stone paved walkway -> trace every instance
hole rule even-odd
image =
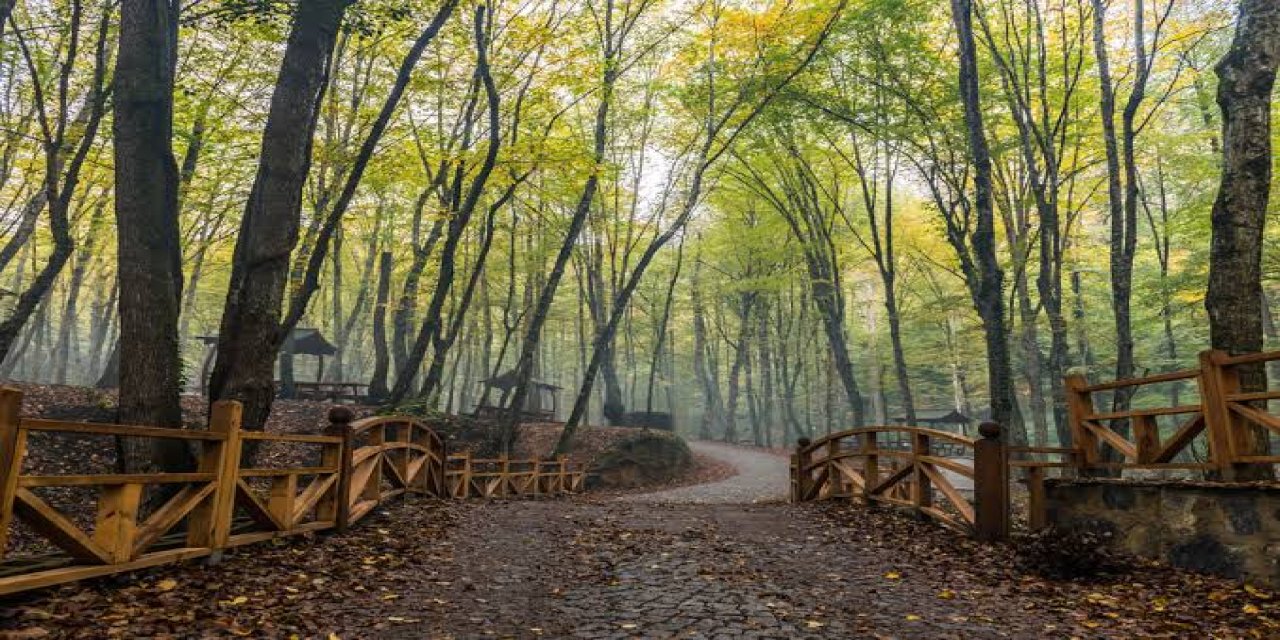
[[[737,475],[715,483],[689,486],[660,492],[627,496],[621,500],[646,503],[688,504],[692,503],[741,504],[782,501],[786,499],[789,482],[789,462],[785,457],[767,452],[711,442],[691,442],[690,446],[694,452],[729,463],[737,469]]]
[[[1032,608],[1033,596],[1011,597],[1005,585],[974,586],[962,567],[941,570],[931,561],[914,561],[899,554],[900,541],[872,541],[873,524],[858,533],[833,522],[815,505],[790,505],[780,501],[785,494],[787,461],[780,456],[719,445],[695,444],[697,451],[733,462],[743,473],[722,482],[620,499],[490,503],[473,508],[451,535],[456,567],[437,567],[445,593],[411,613],[421,623],[398,628],[392,638],[485,638],[490,637],[612,639],[617,638],[955,638],[1060,637],[1072,624]]]

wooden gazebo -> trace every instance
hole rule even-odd
[[[483,388],[481,396],[482,400],[475,409],[474,416],[481,419],[497,419],[505,410],[503,406],[507,398],[518,384],[518,377],[514,369],[478,382]],[[522,408],[522,420],[534,422],[555,422],[557,413],[559,386],[541,381],[530,380],[531,388]],[[497,403],[484,400],[493,397],[495,390],[499,392]]]
[[[303,328],[299,327],[292,330],[282,346],[279,360],[281,394],[286,397],[294,395],[294,386],[300,384],[295,381],[293,357],[299,355],[312,356],[316,357],[316,367],[315,382],[301,383],[304,387],[326,384],[321,382],[325,368],[325,358],[338,354],[338,348],[327,340],[318,328]],[[198,339],[207,347],[201,373],[201,392],[207,394],[207,383],[216,351],[218,336],[199,336]]]

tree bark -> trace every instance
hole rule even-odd
[[[970,160],[974,170],[973,182],[975,191],[974,206],[976,217],[971,239],[977,278],[970,286],[976,309],[982,321],[988,361],[988,383],[990,394],[991,420],[1010,429],[1013,444],[1026,444],[1026,432],[1018,417],[1005,324],[1003,296],[1003,274],[997,257],[992,192],[992,170],[990,152],[986,137],[979,88],[978,68],[972,21],[972,0],[951,0],[952,14],[959,41],[959,86],[968,138]]]
[[[239,400],[243,405],[243,427],[254,431],[264,428],[274,397],[273,365],[288,332],[280,323],[291,254],[298,242],[302,191],[309,173],[314,133],[320,104],[328,83],[328,65],[349,0],[300,0],[297,6],[265,126],[258,169],[240,227],[234,251],[231,276],[218,339],[217,359],[209,384],[209,400]]]
[[[1271,97],[1280,60],[1280,5],[1272,0],[1242,0],[1235,33],[1230,49],[1215,69],[1219,79],[1217,100],[1223,114],[1223,162],[1221,182],[1211,215],[1212,233],[1208,290],[1205,303],[1209,315],[1211,347],[1233,354],[1257,352],[1263,348],[1261,267],[1263,239],[1272,178]],[[1247,429],[1242,455],[1266,455],[1269,449],[1268,430],[1258,425]],[[1266,370],[1260,365],[1240,367],[1240,380],[1243,391],[1266,390]],[[1273,475],[1270,465],[1242,465],[1235,470],[1236,480],[1270,479]]]

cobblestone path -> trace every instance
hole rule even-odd
[[[1067,613],[1050,614],[1035,609],[1032,595],[1011,596],[1007,584],[974,585],[963,569],[901,557],[892,541],[869,542],[873,536],[838,525],[816,505],[791,505],[778,501],[785,492],[786,460],[780,456],[700,443],[699,451],[731,460],[752,472],[718,483],[620,499],[489,503],[470,510],[451,538],[457,567],[432,567],[442,575],[466,576],[439,582],[447,593],[413,613],[419,624],[399,627],[390,637],[401,638],[935,638],[1067,637],[1080,628],[1065,620]],[[955,593],[943,589],[947,584],[957,584]]]

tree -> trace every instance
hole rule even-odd
[[[124,0],[121,5],[120,40],[114,83],[115,92],[113,128],[116,185],[115,202],[118,236],[118,259],[120,334],[120,422],[176,428],[183,424],[180,401],[182,366],[179,354],[178,321],[183,280],[178,228],[178,169],[172,149],[174,72],[177,58],[178,6],[168,0]],[[159,451],[158,467],[173,470],[188,463],[184,444],[161,439],[170,445]],[[132,454],[125,464],[136,469],[151,461]]]
[[[1208,290],[1204,303],[1209,314],[1211,347],[1235,354],[1258,352],[1263,348],[1261,267],[1263,241],[1272,177],[1271,98],[1280,61],[1280,4],[1266,0],[1242,0],[1235,34],[1228,52],[1215,68],[1219,80],[1217,100],[1223,116],[1223,160],[1221,182],[1212,211],[1212,238]],[[1246,430],[1246,450],[1238,453],[1250,455],[1267,455],[1269,431],[1259,425]],[[1239,369],[1243,391],[1266,390],[1266,371],[1260,364]],[[1236,471],[1237,479],[1269,479],[1272,475],[1270,465],[1248,465]]]
[[[275,393],[273,365],[288,332],[279,321],[292,252],[298,241],[302,190],[309,174],[313,138],[322,97],[328,82],[328,63],[341,24],[350,0],[300,0],[294,15],[284,56],[279,70],[262,139],[259,165],[240,225],[232,261],[232,271],[218,337],[217,360],[209,382],[209,400],[239,400],[243,405],[243,427],[260,431],[266,423]]]

